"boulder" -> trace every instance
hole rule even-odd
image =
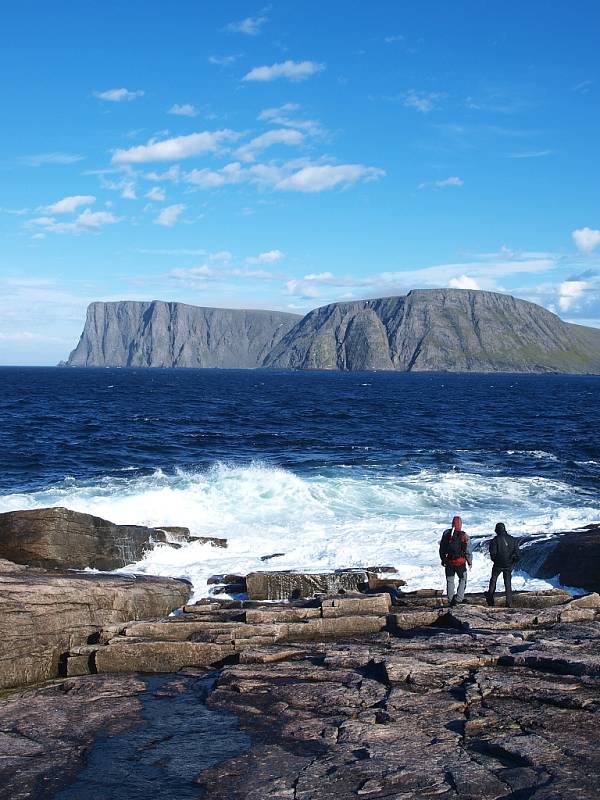
[[[349,569],[326,573],[297,573],[289,571],[267,572],[258,572],[250,573],[246,578],[248,597],[252,600],[284,600],[304,598],[311,598],[318,594],[336,594],[341,591],[355,591],[368,585],[370,575],[367,571],[358,569]]]
[[[15,567],[14,572],[4,571],[0,575],[0,689],[41,682],[66,673],[66,655],[74,648],[101,639],[104,628],[133,620],[166,616],[175,608],[185,603],[191,592],[191,585],[186,581],[158,577],[60,573]]]
[[[522,550],[522,556],[519,567],[534,577],[548,579],[557,577],[561,584],[591,592],[600,592],[600,525],[592,525],[582,530],[555,534],[551,539],[529,542]]]
[[[140,560],[156,541],[166,541],[166,534],[144,526],[128,525],[117,525],[101,518],[59,507],[0,513],[0,557],[16,563],[46,568],[114,570]]]

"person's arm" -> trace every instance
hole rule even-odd
[[[439,549],[439,554],[442,566],[445,566],[445,555],[446,557],[445,548],[445,544],[446,532],[444,532],[440,540]]]
[[[489,543],[489,550],[491,561],[495,562],[497,558],[498,550],[497,539],[493,538]]]
[[[512,562],[514,566],[520,561],[521,557],[521,553],[518,541],[514,540],[512,556]]]
[[[463,534],[465,535],[465,557],[468,564],[471,569],[472,567],[473,555],[471,541],[467,534]]]

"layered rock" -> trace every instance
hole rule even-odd
[[[0,573],[0,689],[36,683],[67,674],[67,656],[77,650],[78,663],[82,672],[89,671],[89,643],[100,639],[100,633],[131,620],[162,617],[186,602],[191,593],[191,585],[186,581],[163,578],[48,572],[3,563]]]
[[[0,557],[16,563],[47,568],[76,569],[92,568],[103,570],[115,570],[142,559],[145,552],[157,542],[169,543],[173,538],[176,543],[188,540],[190,531],[184,528],[172,529],[157,529],[132,525],[117,525],[101,518],[60,507],[47,508],[8,512],[0,514]]]
[[[313,597],[317,594],[333,594],[341,591],[355,591],[367,586],[370,578],[375,579],[376,575],[366,570],[354,569],[341,569],[328,573],[298,573],[290,571],[254,572],[245,577],[245,585],[250,600],[284,600]]]
[[[453,289],[419,289],[402,296],[331,304],[309,312],[274,348],[265,359],[265,366],[294,369],[317,369],[482,372],[535,372],[600,373],[600,330],[565,323],[555,315],[540,306],[500,293]]]
[[[254,368],[261,366],[266,356],[299,319],[298,315],[281,312],[254,310],[238,310],[196,307],[181,303],[120,301],[122,302],[96,302],[89,305],[84,329],[79,342],[68,358],[67,366],[118,367]]]
[[[191,724],[201,716],[202,694],[186,694],[175,719],[151,733],[152,762],[164,777],[152,776],[155,793],[172,782],[178,745],[156,753],[157,743],[175,729],[184,743],[187,725],[196,750],[186,748],[185,770],[176,771],[183,791],[200,788],[208,800],[262,800],[267,797],[324,800],[355,797],[463,800],[555,800],[591,800],[596,797],[600,771],[596,718],[600,703],[600,595],[589,595],[575,599],[562,590],[539,593],[515,593],[515,608],[488,608],[480,595],[468,595],[468,603],[450,609],[436,591],[404,592],[392,608],[388,594],[346,595],[293,603],[206,600],[186,607],[183,614],[160,621],[134,622],[102,631],[91,663],[104,669],[156,672],[185,665],[185,672],[160,691],[171,709],[197,666],[219,666],[216,687],[208,697],[209,711],[233,711],[250,740],[236,751],[222,752],[219,761],[206,769],[206,761],[193,753],[209,746],[214,729]],[[0,728],[8,732],[6,785],[16,786],[16,798],[31,798],[42,780],[53,786],[48,742],[69,756],[68,769],[84,751],[70,746],[88,706],[99,710],[90,723],[91,728],[106,711],[107,687],[113,686],[115,713],[123,712],[129,726],[140,696],[136,682],[127,689],[110,675],[92,675],[16,697],[0,700]],[[144,769],[146,748],[138,744],[127,763],[128,775]],[[52,712],[41,718],[35,711],[52,700]],[[103,780],[93,773],[94,789],[102,796]],[[24,783],[14,783],[22,767]],[[31,726],[26,712],[34,710]]]

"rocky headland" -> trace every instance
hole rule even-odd
[[[0,674],[6,691],[0,701],[0,798],[124,798],[157,794],[167,798],[337,800],[341,798],[483,800],[593,800],[600,780],[600,759],[596,744],[600,689],[600,593],[575,596],[563,589],[516,593],[513,607],[488,607],[482,595],[468,594],[465,603],[450,609],[438,590],[411,591],[390,566],[343,570],[323,576],[269,571],[240,576],[216,576],[226,586],[243,586],[248,597],[279,598],[226,600],[215,595],[189,605],[190,586],[181,581],[33,568],[4,561],[0,575]],[[598,542],[591,535],[586,553],[598,559]]]
[[[600,374],[600,330],[563,322],[558,316],[537,305],[503,294],[483,291],[452,289],[419,289],[402,296],[336,303],[310,311],[305,317],[277,312],[199,308],[179,303],[122,301],[90,304],[81,340],[66,362],[66,366],[268,368],[323,370],[376,370],[473,372],[566,373]]]

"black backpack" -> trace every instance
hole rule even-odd
[[[465,549],[464,534],[459,531],[450,531],[446,536],[445,549],[445,556],[447,560],[451,561],[459,559],[465,556]]]

